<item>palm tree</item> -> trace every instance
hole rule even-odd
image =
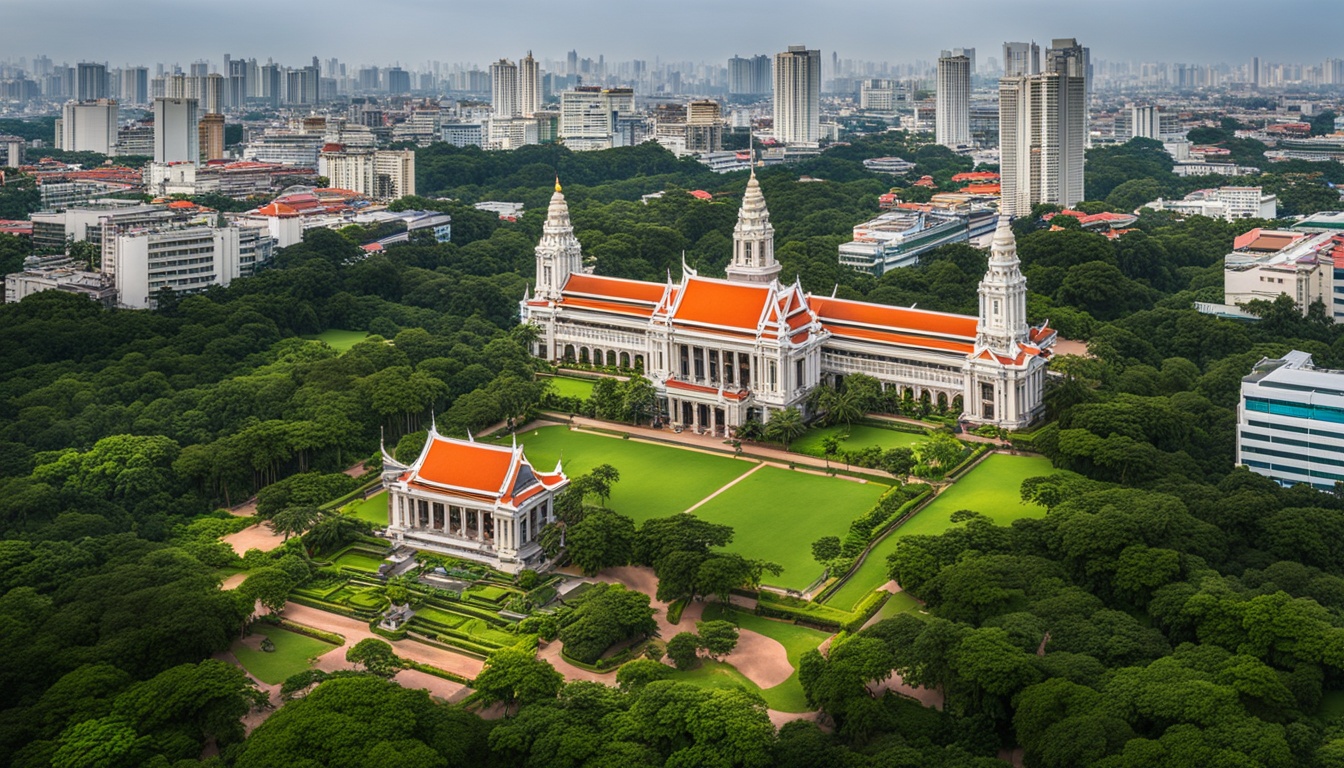
[[[806,432],[807,427],[798,408],[790,407],[772,415],[766,426],[766,433],[769,438],[783,444],[787,450],[792,441]]]
[[[361,534],[367,532],[370,526],[364,521],[350,515],[323,515],[304,535],[304,541],[311,552],[335,552],[345,545],[355,540]]]
[[[830,395],[826,400],[826,406],[828,410],[828,420],[832,423],[843,423],[848,426],[863,417],[863,411],[860,406],[857,398],[853,392],[847,391],[832,391]]]

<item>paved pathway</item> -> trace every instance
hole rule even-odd
[[[238,532],[223,537],[222,541],[230,545],[239,556],[243,556],[250,549],[256,548],[265,551],[273,550],[284,542],[283,536],[273,532],[263,523],[257,523]]]
[[[686,510],[685,513],[690,513],[707,503],[767,465],[765,463],[761,463],[741,475],[718,489]]]
[[[325,654],[317,667],[326,668],[323,663],[329,663],[334,668],[344,668],[344,651],[363,639],[376,638],[386,640],[370,631],[366,622],[290,602],[286,604],[282,617],[301,624],[345,636],[346,644],[332,654]],[[389,642],[400,656],[469,678],[474,678],[483,667],[483,662],[475,658],[408,639]],[[334,655],[340,659],[340,664],[325,661]]]

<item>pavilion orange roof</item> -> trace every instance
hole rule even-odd
[[[714,279],[692,277],[687,280],[683,294],[672,310],[673,323],[688,323],[754,331],[759,328],[773,290],[767,285],[742,284]]]
[[[812,296],[811,301],[812,307],[824,324],[834,332],[833,325],[853,325],[934,335],[954,337],[970,340],[975,338],[978,318],[974,317],[825,297]]]
[[[563,287],[563,293],[589,296],[612,300],[641,302],[655,304],[662,300],[665,289],[665,284],[586,274],[571,274]]]

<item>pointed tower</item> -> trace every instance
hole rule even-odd
[[[1029,330],[1026,318],[1026,281],[1020,270],[1020,262],[1017,255],[1015,238],[1006,215],[1001,215],[992,241],[987,271],[979,286],[979,321],[977,327],[977,346],[1010,356],[1016,356],[1015,345],[1027,341]]]
[[[782,268],[775,259],[773,249],[773,228],[770,223],[768,210],[753,168],[748,182],[734,230],[734,250],[732,259],[726,270],[727,279],[735,282],[768,283],[777,279]]]
[[[558,179],[550,202],[547,218],[544,224],[542,237],[535,250],[536,258],[536,294],[539,299],[557,300],[569,276],[582,271],[582,257],[580,245],[574,235],[567,205]]]

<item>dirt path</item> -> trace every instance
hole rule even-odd
[[[917,700],[924,706],[942,710],[944,703],[944,698],[941,691],[913,686],[906,683],[899,674],[893,672],[890,677],[879,683],[869,683],[868,690],[879,696],[883,691],[892,691]]]
[[[249,574],[245,572],[241,572],[228,576],[221,584],[221,589],[226,591],[235,589],[246,579]]]
[[[384,639],[370,631],[365,622],[290,602],[286,604],[283,614],[284,618],[312,627],[345,636],[346,645],[320,658],[317,668],[329,670],[348,667],[344,651],[363,639],[372,638]],[[484,666],[481,660],[412,640],[388,641],[399,656],[436,667],[469,678],[474,678]]]
[[[284,538],[280,535],[273,532],[263,523],[258,523],[235,533],[225,536],[222,540],[231,546],[239,556],[245,555],[246,551],[253,548],[265,551],[273,550],[284,542]]]
[[[783,645],[776,640],[751,630],[743,629],[739,633],[738,645],[731,654],[725,656],[721,660],[732,665],[742,674],[762,689],[772,688],[783,683],[793,674],[794,670],[787,659],[787,652]]]
[[[255,516],[257,499],[254,497],[246,501],[229,509],[230,514],[239,517],[251,517]]]

